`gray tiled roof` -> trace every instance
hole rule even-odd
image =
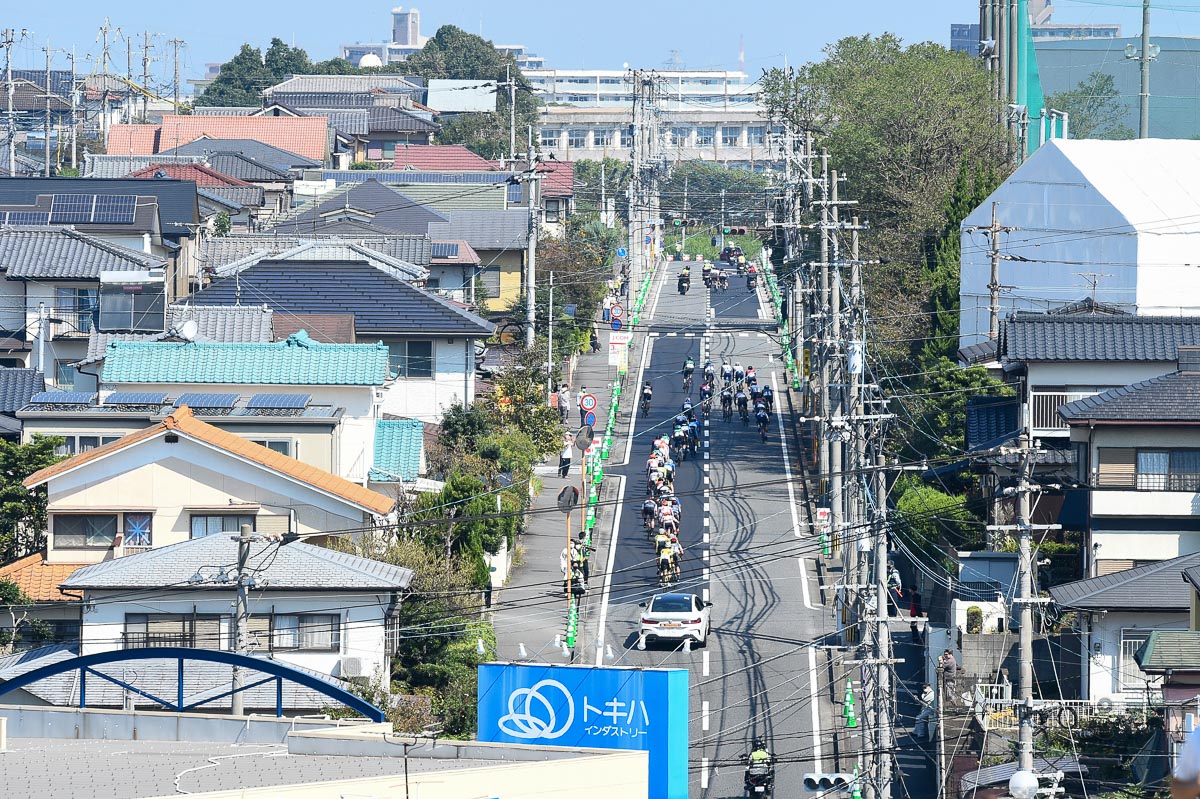
[[[163,268],[166,261],[156,256],[132,250],[66,227],[14,227],[0,228],[0,266],[11,279],[73,279],[98,280],[101,271],[134,271]]]
[[[252,106],[194,106],[192,113],[199,116],[249,116],[254,114],[259,108]]]
[[[1142,669],[1148,673],[1162,673],[1169,669],[1180,671],[1200,671],[1200,631],[1188,630],[1155,630],[1150,633],[1148,640],[1134,655],[1134,659]]]
[[[451,212],[449,222],[436,222],[429,225],[429,235],[435,239],[464,239],[476,250],[524,249],[528,241],[529,223],[529,211],[518,209],[506,210],[458,210]]]
[[[264,203],[264,189],[260,186],[204,186],[197,189],[201,195],[211,195],[240,208],[252,207],[261,208]]]
[[[145,155],[110,155],[85,153],[84,176],[98,178],[120,178],[152,165],[177,163],[184,164],[205,163],[204,155],[180,155],[176,156],[159,154]]]
[[[1186,570],[1200,566],[1200,552],[1118,572],[1055,586],[1050,589],[1051,598],[1066,609],[1186,612],[1190,607],[1190,593],[1183,584],[1183,575]]]
[[[269,254],[263,251],[258,251],[240,260],[225,265],[215,270],[218,276],[223,277],[243,271],[266,259],[277,262],[300,261],[314,261],[337,262],[363,261],[401,280],[425,280],[428,276],[428,270],[353,242],[333,240],[303,242],[292,248],[278,253]]]
[[[163,235],[171,237],[190,237],[195,235],[195,226],[199,223],[196,186],[194,182],[171,179],[144,180],[133,178],[102,179],[88,178],[56,177],[16,178],[0,181],[0,204],[33,205],[39,196],[51,194],[154,195],[158,201],[158,211]]]
[[[426,234],[435,223],[447,222],[449,217],[423,205],[394,188],[371,179],[362,183],[351,185],[331,197],[327,196],[299,207],[283,219],[273,220],[270,230],[283,234],[301,235],[313,229],[319,229],[342,218],[360,221],[381,233],[397,233]]]
[[[1000,352],[1009,361],[1172,361],[1176,359],[1178,347],[1182,345],[1200,345],[1200,316],[1180,317],[1097,314],[1079,315],[1020,312],[1011,315],[1002,323]]]
[[[1013,437],[1019,432],[1018,417],[1019,400],[1014,396],[972,396],[967,398],[966,415],[966,444],[968,450],[989,446],[994,446]]]
[[[277,182],[292,180],[285,168],[278,168],[256,160],[240,153],[228,152],[219,152],[208,155],[208,162],[211,168],[231,177],[250,182]]]
[[[32,395],[39,392],[45,391],[45,384],[44,377],[41,372],[35,369],[19,368],[0,368],[0,414],[10,414],[27,404]]]
[[[320,162],[280,148],[251,139],[224,139],[203,138],[163,151],[168,154],[207,155],[229,152],[239,153],[271,167],[281,169],[321,167]],[[232,174],[225,170],[214,165],[213,168],[225,174]]]
[[[413,575],[412,570],[304,543],[293,543],[278,547],[255,547],[248,566],[267,582],[262,594],[268,601],[272,591],[291,590],[367,590],[383,592],[399,591],[408,587]],[[171,590],[196,590],[186,582],[201,569],[211,571],[214,565],[236,563],[238,545],[230,536],[213,535],[178,543],[77,569],[62,585],[71,589],[161,588],[165,593]]]
[[[1191,423],[1200,422],[1200,372],[1173,372],[1168,374],[1115,389],[1062,405],[1058,413],[1068,422],[1168,422]]]
[[[998,347],[996,340],[989,339],[982,342],[967,346],[958,350],[957,356],[959,361],[966,364],[976,364],[996,360]]]
[[[328,118],[330,123],[341,135],[366,135],[370,129],[370,108],[348,108],[320,109],[306,108],[301,111],[306,116],[322,116]]]
[[[273,310],[263,305],[235,305],[229,306],[180,304],[168,307],[167,325],[170,330],[178,329],[185,321],[194,320],[197,324],[196,341],[267,343],[273,341]],[[175,337],[169,332],[153,334],[123,333],[106,333],[94,331],[89,334],[87,356],[76,365],[87,365],[104,359],[108,345],[114,341],[136,341],[167,340]]]
[[[251,234],[208,238],[203,241],[197,258],[204,268],[217,272],[221,272],[223,267],[259,254],[275,256],[293,249],[307,242],[327,243],[359,246],[424,269],[429,266],[431,259],[431,241],[429,237],[417,234],[376,234],[345,236],[328,236]]]
[[[380,131],[391,132],[436,132],[441,127],[437,124],[422,118],[406,110],[385,106],[374,106],[369,111],[369,131],[374,132]]]
[[[263,94],[278,102],[277,94],[290,94],[314,92],[329,92],[342,93],[367,92],[378,90],[410,92],[420,88],[400,75],[390,74],[370,74],[368,75],[294,75],[275,85],[267,88]]]

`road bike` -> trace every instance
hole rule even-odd
[[[743,427],[749,427],[749,415],[748,410],[744,408],[740,408],[739,411]]]
[[[768,435],[769,421],[759,421],[758,424],[758,428],[761,438],[764,443],[768,440]]]
[[[685,373],[683,377],[682,388],[684,393],[690,392],[692,388],[693,384],[693,378],[691,373]]]
[[[640,409],[642,417],[644,418],[648,416],[650,408],[650,398],[644,395],[643,396],[640,403]]]
[[[732,402],[724,402],[722,405],[722,412],[723,420],[726,424],[731,421],[733,416]]]

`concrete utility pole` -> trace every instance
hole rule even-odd
[[[829,155],[825,152],[821,153],[821,198],[819,263],[820,275],[819,281],[818,318],[815,333],[818,366],[814,372],[820,377],[817,389],[818,415],[819,420],[816,424],[815,438],[818,443],[818,464],[821,481],[819,493],[828,501],[831,444],[829,437],[830,396],[829,391],[830,375],[828,358],[830,285],[829,249],[831,226],[829,195]],[[836,529],[830,528],[831,539],[836,533]]]
[[[876,717],[876,799],[891,799],[891,751],[893,744],[893,725],[890,677],[892,657],[887,607],[888,597],[887,578],[886,491],[885,462],[881,440],[877,445],[875,461],[874,488],[875,510],[873,522],[876,605],[876,623],[874,657],[877,662],[875,675]]]
[[[536,305],[536,251],[540,224],[539,220],[540,192],[540,174],[536,168],[532,148],[527,151],[529,190],[529,235],[527,247],[527,277],[526,296],[527,302],[526,319],[527,323],[526,336],[526,349],[532,349],[535,341]]]
[[[252,527],[248,524],[242,524],[238,536],[234,537],[238,544],[235,611],[233,615],[232,643],[237,654],[247,654],[246,635],[248,620],[248,590],[246,570],[252,538]],[[235,665],[232,672],[231,714],[235,716],[244,716],[244,675],[239,667]]]
[[[831,215],[829,314],[829,337],[832,342],[827,355],[831,384],[827,390],[830,396],[829,416],[836,420],[829,428],[830,517],[834,538],[839,541],[843,571],[848,584],[858,584],[857,576],[854,572],[855,554],[850,545],[845,527],[843,462],[844,444],[842,437],[846,417],[844,400],[845,368],[841,318],[842,268],[838,234],[839,217],[838,200],[839,173],[834,169],[831,174]]]
[[[5,78],[7,90],[7,132],[8,164],[12,174],[16,175],[15,162],[15,123],[14,100],[14,83],[12,77],[12,60],[11,51],[16,39],[15,29],[9,28],[0,32],[0,44],[5,50]],[[25,33],[23,29],[20,36],[24,37]]]
[[[997,82],[997,95],[1001,103],[1006,103],[1011,96],[1011,90],[1009,66],[1010,53],[1009,48],[1009,11],[1008,7],[1011,0],[998,0],[996,19],[997,23],[995,27],[996,32],[995,43],[997,54],[996,62]]]
[[[554,391],[553,371],[555,362],[553,346],[554,308],[554,274],[552,270],[549,274],[548,323],[547,364],[547,380],[548,402]]]
[[[1016,232],[1020,227],[1000,225],[998,221],[998,202],[993,201],[991,211],[991,222],[989,226],[974,226],[967,228],[968,232],[981,232],[988,236],[989,242],[990,272],[990,279],[988,284],[989,294],[989,338],[997,341],[999,332],[1000,292],[1005,286],[1000,283],[999,264],[1001,260],[1007,257],[1001,254],[998,234]]]
[[[142,65],[142,122],[149,122],[148,112],[150,75],[149,70],[151,45],[148,31],[144,31],[143,36]]]
[[[1157,54],[1151,52],[1150,33],[1151,0],[1142,0],[1142,18],[1140,64],[1140,81],[1139,104],[1140,113],[1139,124],[1139,138],[1149,138],[1150,65]]]
[[[515,104],[516,82],[512,79],[510,67],[506,66],[506,78],[505,85],[509,92],[509,97],[510,107],[509,111],[510,121],[510,156],[515,162],[516,158],[516,148],[515,129],[516,125]]]
[[[1017,102],[1020,83],[1020,68],[1019,5],[1018,0],[1007,0],[1008,4],[1008,94],[1009,102]]]
[[[110,60],[109,34],[112,29],[107,16],[100,30],[100,37],[102,41],[101,66],[102,76],[102,114],[100,122],[100,127],[103,145],[107,148],[111,109],[110,109],[108,80]]]
[[[49,39],[47,39],[45,50],[44,99],[44,177],[50,177],[51,173],[50,140],[51,122],[51,68],[52,52]]]
[[[1033,722],[1031,710],[1033,681],[1032,627],[1033,623],[1032,554],[1030,507],[1031,481],[1034,452],[1027,427],[1019,438],[1022,458],[1020,480],[1018,488],[1018,530],[1020,623],[1019,638],[1019,697],[1024,704],[1019,726],[1018,747],[1018,768],[1033,773]]]
[[[77,134],[78,122],[77,118],[78,104],[78,90],[75,51],[73,46],[68,56],[71,64],[71,90],[70,143],[71,169],[77,170]]]
[[[167,41],[173,48],[173,102],[174,110],[178,112],[180,92],[179,50],[180,46],[187,44],[183,39],[173,38]]]

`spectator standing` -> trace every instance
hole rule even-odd
[[[567,478],[572,460],[573,442],[569,436],[564,436],[563,448],[560,454],[559,469],[559,474],[560,478]]]
[[[580,424],[581,428],[585,423],[585,417],[588,411],[583,407],[583,399],[587,394],[587,390],[585,386],[581,386],[579,391],[577,403],[579,412]]]
[[[559,387],[558,406],[560,420],[563,424],[567,424],[569,410],[571,403],[571,397],[569,385],[564,383]]]

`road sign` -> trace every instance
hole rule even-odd
[[[619,258],[626,258],[628,253],[626,248],[621,247],[617,249],[616,253]]]
[[[624,312],[624,308],[619,304],[615,304],[611,307],[610,312],[611,316],[615,318],[619,318],[623,317]]]
[[[590,411],[585,414],[584,420],[586,425],[594,427],[596,423],[596,414]]]
[[[612,331],[620,331],[622,327],[622,322],[620,318],[612,318],[610,324]]]
[[[608,354],[608,364],[611,366],[619,366],[621,361],[621,355],[627,351],[627,347],[622,344],[614,343],[610,342]]]
[[[609,341],[610,345],[626,345],[631,343],[633,333],[630,331],[614,331],[609,334]]]
[[[557,504],[560,511],[566,514],[570,514],[577,505],[579,500],[579,490],[573,486],[567,486],[560,491],[557,498]]]
[[[651,242],[651,236],[648,235],[644,237],[644,243],[646,244],[650,244]]]
[[[580,399],[580,406],[586,411],[591,411],[596,409],[598,402],[596,396],[590,393],[588,394],[584,394]]]
[[[585,424],[577,433],[575,440],[575,444],[576,448],[585,453],[594,443],[594,430],[592,424]]]

